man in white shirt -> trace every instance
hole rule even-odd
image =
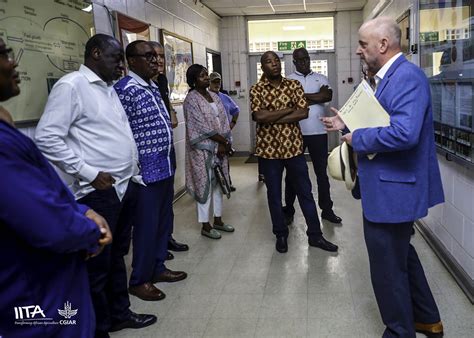
[[[127,118],[119,99],[112,85],[122,74],[124,54],[120,44],[114,37],[98,33],[87,42],[85,50],[85,62],[78,71],[65,75],[54,86],[36,130],[36,143],[45,156],[63,171],[73,177],[74,181],[70,187],[79,202],[88,206],[103,216],[109,224],[113,235],[113,243],[98,256],[88,261],[89,280],[96,318],[96,337],[109,337],[108,332],[115,331],[125,328],[140,328],[153,324],[158,319],[153,315],[136,314],[130,311],[130,303],[128,294],[126,269],[123,257],[128,253],[130,244],[131,222],[130,216],[136,202],[137,182],[142,182],[139,174],[137,150]]]
[[[330,196],[330,186],[327,174],[328,141],[327,134],[324,126],[320,120],[324,115],[324,103],[332,101],[332,90],[330,89],[328,80],[326,76],[311,71],[309,54],[305,48],[299,48],[294,50],[293,55],[293,61],[296,71],[288,76],[289,79],[297,80],[302,84],[309,107],[309,117],[299,122],[303,136],[304,149],[308,149],[317,179],[318,197],[318,204],[322,211],[321,217],[333,223],[341,223],[342,219],[333,213],[333,203]],[[285,223],[290,224],[293,220],[293,216],[295,212],[293,205],[296,198],[296,193],[291,183],[291,178],[287,175],[285,179],[285,202],[286,206],[284,207]]]

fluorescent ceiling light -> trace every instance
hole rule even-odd
[[[90,5],[82,9],[82,11],[88,12],[88,13],[92,11],[92,4],[90,4]]]
[[[286,31],[296,31],[305,30],[305,26],[283,26],[283,30]]]

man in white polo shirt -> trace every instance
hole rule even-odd
[[[299,122],[304,141],[304,149],[308,149],[317,179],[318,195],[318,204],[322,211],[321,217],[333,223],[341,223],[342,219],[333,212],[333,203],[330,196],[330,186],[327,174],[328,141],[326,132],[324,126],[320,120],[320,117],[324,116],[324,103],[328,102],[332,100],[332,90],[330,89],[328,80],[326,76],[313,72],[310,67],[310,58],[308,52],[305,48],[299,48],[294,50],[293,55],[293,61],[296,71],[288,76],[289,79],[297,80],[302,84],[309,107],[309,117]],[[285,221],[287,225],[293,221],[293,217],[295,210],[293,206],[296,196],[290,180],[291,179],[288,175],[286,176],[285,201],[286,206],[284,207]]]

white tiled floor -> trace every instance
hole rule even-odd
[[[275,251],[265,187],[257,181],[257,164],[244,164],[244,158],[234,158],[232,162],[232,179],[238,190],[231,199],[224,201],[224,221],[235,226],[236,230],[233,234],[224,233],[221,240],[211,240],[200,235],[200,226],[197,222],[195,204],[189,196],[185,196],[175,204],[175,239],[190,244],[190,252],[175,253],[175,259],[167,264],[170,269],[188,271],[189,279],[173,284],[157,284],[167,295],[165,300],[157,302],[144,302],[131,295],[132,309],[140,313],[155,313],[158,317],[158,323],[142,330],[126,330],[113,334],[112,337],[380,337],[384,328],[381,321],[370,283],[367,253],[363,239],[360,203],[352,198],[341,182],[331,181],[335,212],[343,218],[343,224],[338,226],[323,222],[323,232],[328,239],[339,245],[339,254],[331,254],[315,248],[308,248],[304,219],[299,208],[290,230],[288,254],[280,254]],[[439,307],[445,328],[445,337],[474,337],[474,308],[418,232],[413,239]],[[315,181],[311,168],[311,178]]]

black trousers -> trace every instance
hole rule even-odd
[[[303,154],[287,159],[266,159],[259,157],[259,165],[261,172],[265,177],[265,182],[267,189],[267,198],[273,226],[273,233],[277,236],[288,236],[288,228],[284,223],[282,204],[282,178],[283,170],[286,169],[287,175],[291,175],[292,183],[295,187],[298,200],[307,224],[307,235],[311,238],[319,238],[322,234],[315,204],[311,189],[311,182],[309,178],[308,168]]]
[[[371,280],[377,302],[382,319],[386,327],[383,338],[399,337],[408,338],[416,338],[414,322],[427,323],[435,323],[441,320],[438,309],[425,276],[424,271],[415,249],[410,243],[410,239],[413,226],[413,222],[399,223],[377,223],[371,222],[364,217],[364,235],[369,257]]]
[[[124,260],[124,256],[128,254],[131,239],[132,219],[133,212],[136,205],[136,196],[138,185],[130,181],[124,198],[120,201],[114,188],[103,190],[96,190],[77,201],[88,206],[106,219],[113,235],[113,242],[109,245],[97,256],[88,260],[87,265],[92,299],[96,317],[96,336],[108,331],[114,322],[119,322],[127,319],[130,313],[130,306],[126,268]]]
[[[318,201],[318,205],[322,211],[332,211],[333,203],[330,196],[330,186],[327,174],[328,142],[327,134],[323,134],[321,135],[313,135],[303,136],[304,144],[304,150],[308,149],[312,162],[314,171],[317,179]],[[285,213],[291,214],[295,214],[294,204],[297,194],[293,184],[291,184],[291,177],[287,174],[285,178]]]

